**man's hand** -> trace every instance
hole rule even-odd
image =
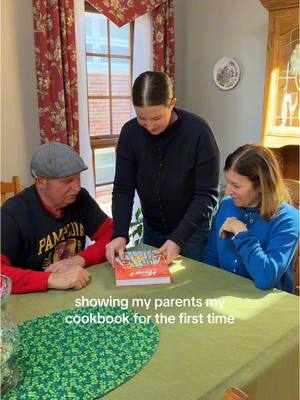
[[[52,272],[49,276],[47,285],[48,289],[68,289],[72,288],[76,289],[80,289],[86,286],[89,282],[91,278],[89,273],[85,269],[80,266],[73,267],[68,267],[67,271],[61,272]]]
[[[221,227],[219,231],[219,235],[224,239],[226,238],[226,233],[232,233],[235,235],[243,231],[247,231],[247,227],[243,222],[239,220],[235,217],[228,217],[225,221]]]
[[[85,266],[85,262],[84,258],[78,255],[75,255],[75,256],[65,259],[56,262],[52,264],[45,269],[45,271],[50,272],[64,272],[69,271],[70,267],[74,267],[78,266],[83,267]]]
[[[126,239],[122,237],[118,237],[109,242],[106,246],[106,257],[109,263],[113,266],[114,266],[114,261],[117,253],[119,257],[122,261],[124,258],[124,253],[126,246]]]
[[[162,255],[168,264],[179,255],[181,249],[179,245],[177,245],[174,241],[170,240],[167,240],[160,249],[156,250],[153,251],[153,253],[158,255]]]

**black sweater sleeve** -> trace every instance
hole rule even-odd
[[[126,137],[128,132],[125,125],[122,129],[118,143],[117,149],[116,170],[115,174],[112,201],[112,208],[114,232],[112,238],[113,239],[117,237],[124,237],[128,241],[128,234],[132,213],[133,204],[136,186],[136,182],[137,172],[133,149],[132,149],[128,140]]]
[[[217,202],[218,194],[219,172],[220,160],[218,147],[213,134],[209,127],[205,127],[206,132],[199,138],[198,142],[196,167],[194,189],[192,200],[184,216],[178,226],[172,233],[169,238],[175,242],[180,246],[183,247],[185,243],[190,237],[201,225],[203,221],[209,221],[210,217]]]

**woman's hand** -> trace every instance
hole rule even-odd
[[[162,255],[168,264],[179,255],[181,249],[179,245],[177,245],[174,241],[170,240],[167,240],[160,249],[156,250],[153,251],[153,253],[158,255]]]
[[[126,239],[123,237],[118,237],[109,242],[106,246],[106,257],[109,263],[114,267],[114,263],[116,254],[118,254],[119,257],[122,261],[124,258],[124,253],[126,246]]]
[[[228,217],[225,221],[221,227],[219,231],[219,235],[224,239],[226,238],[226,233],[232,233],[235,235],[239,233],[240,232],[247,231],[247,227],[246,226],[243,222],[239,220],[235,217]]]

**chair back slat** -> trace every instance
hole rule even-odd
[[[300,186],[300,181],[291,179],[284,179],[284,182],[288,189],[289,190],[292,201],[295,208],[299,209]],[[294,293],[299,296],[300,294],[299,270],[299,258],[300,254],[299,247],[299,241],[298,244],[294,261],[294,282],[295,288]]]
[[[20,191],[20,180],[18,176],[13,176],[12,181],[10,182],[5,182],[1,181],[1,205],[10,197],[14,195]]]

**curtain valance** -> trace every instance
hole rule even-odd
[[[105,15],[108,19],[120,27],[132,21],[148,12],[153,10],[163,4],[167,0],[86,0],[101,13]]]

